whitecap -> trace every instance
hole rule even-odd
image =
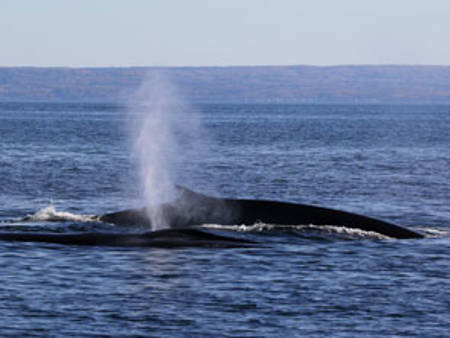
[[[367,238],[386,239],[390,239],[390,237],[371,231],[367,231],[355,228],[350,228],[343,226],[321,225],[319,226],[311,224],[309,225],[280,225],[261,223],[257,223],[250,225],[230,225],[208,224],[202,225],[207,228],[213,229],[224,230],[229,230],[241,232],[258,232],[265,231],[286,229],[299,230],[316,230],[329,233],[334,233],[344,235],[348,235],[356,237]]]
[[[68,221],[81,222],[91,222],[98,221],[98,216],[94,215],[76,214],[64,211],[57,211],[53,205],[49,205],[39,210],[33,214],[26,215],[18,221],[35,221],[58,222]]]
[[[414,229],[419,231],[428,238],[433,238],[450,237],[450,229],[446,228],[428,227],[424,226],[422,227],[418,227],[414,228]]]

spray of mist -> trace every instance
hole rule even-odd
[[[160,208],[161,204],[169,202],[177,197],[175,185],[179,171],[186,159],[200,153],[203,148],[203,132],[201,126],[201,120],[198,114],[182,99],[175,87],[163,72],[151,72],[130,102],[129,107],[131,126],[130,133],[132,140],[132,156],[136,164],[140,187],[140,192],[142,199],[155,230],[169,227],[168,220]]]

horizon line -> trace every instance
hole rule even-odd
[[[323,68],[348,67],[450,67],[450,64],[408,64],[392,63],[368,64],[361,63],[363,64],[333,64],[325,65],[303,64],[273,64],[251,65],[240,64],[234,65],[217,65],[211,66],[191,65],[181,66],[183,65],[171,66],[165,66],[161,65],[153,66],[124,66],[126,65],[112,66],[107,65],[97,66],[36,66],[28,65],[6,66],[0,66],[0,69],[9,68],[44,69],[101,69],[110,68],[122,69],[126,68],[147,69],[151,68],[158,69],[170,69],[193,68],[268,68],[272,67],[276,68],[291,67],[300,67]]]

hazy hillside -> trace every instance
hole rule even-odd
[[[163,69],[173,82],[188,99],[194,102],[303,103],[401,103],[450,104],[450,66],[335,66],[325,67],[303,66],[265,66],[263,67],[191,67],[169,68],[21,68],[0,68],[0,101],[53,101],[118,102],[122,101],[139,87],[144,78],[151,80],[159,70]]]

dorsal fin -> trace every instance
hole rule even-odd
[[[210,199],[219,200],[220,198],[210,196],[200,193],[194,191],[186,187],[179,185],[175,185],[176,189],[181,193],[177,199],[178,200],[187,200]]]

